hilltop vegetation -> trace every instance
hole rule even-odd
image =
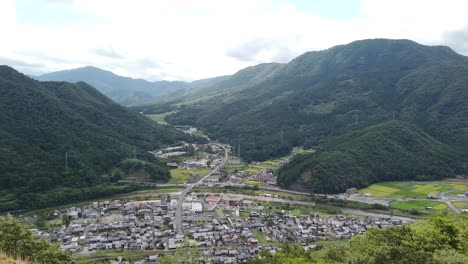
[[[328,193],[334,193],[341,192],[350,186],[363,187],[379,181],[440,179],[454,175],[456,166],[456,153],[446,145],[437,141],[416,127],[401,121],[390,121],[347,134],[324,145],[324,148],[316,153],[299,157],[280,169],[278,183],[284,187],[293,184],[304,187],[315,192]]]
[[[307,149],[316,147],[323,148],[312,158],[299,158],[292,163],[299,165],[294,169],[290,167],[287,179],[279,179],[286,187],[300,179],[297,186],[304,182],[314,190],[320,189],[315,179],[325,178],[332,174],[330,184],[336,183],[338,178],[344,179],[339,187],[325,186],[323,191],[343,191],[343,187],[364,186],[373,182],[391,179],[411,179],[424,177],[432,179],[466,173],[468,152],[468,89],[468,59],[443,46],[424,46],[408,40],[375,39],[358,41],[321,51],[305,53],[287,64],[274,67],[260,66],[263,72],[253,67],[239,72],[218,85],[234,80],[245,79],[244,83],[236,81],[230,87],[214,87],[208,92],[182,99],[153,106],[139,107],[142,111],[154,109],[178,110],[164,119],[171,124],[195,125],[207,132],[209,136],[241,147],[243,159],[247,161],[260,161],[286,155],[295,146],[303,146]],[[383,131],[391,126],[393,133],[409,139],[414,146],[406,147],[405,139],[398,139]],[[406,161],[401,168],[399,154],[415,163],[415,169]],[[369,139],[377,146],[376,150],[364,143]],[[321,171],[306,171],[312,168],[319,168],[317,163],[324,164]],[[323,173],[327,165],[332,164],[332,172]],[[342,167],[351,166],[345,177]],[[259,79],[247,78],[259,73]],[[428,155],[416,156],[419,150]],[[393,155],[387,148],[399,153]],[[396,119],[402,123],[388,122]],[[380,131],[370,132],[366,128]],[[379,123],[386,127],[379,129]],[[369,158],[366,165],[363,160]],[[388,153],[391,158],[384,158]],[[375,164],[382,161],[383,165]]]
[[[26,204],[35,204],[35,195],[53,190],[58,187],[77,188],[86,188],[117,181],[127,173],[131,173],[137,170],[146,170],[154,181],[166,181],[169,175],[167,169],[145,151],[183,140],[192,139],[170,127],[158,125],[142,115],[116,104],[92,87],[82,82],[74,84],[63,82],[39,82],[29,78],[9,67],[0,66],[0,166],[3,170],[0,174],[0,191],[5,190],[14,195],[10,201],[0,200],[0,209],[14,209]],[[137,159],[144,160],[136,164],[123,161],[134,156],[136,151]]]
[[[0,217],[0,259],[1,263],[27,263],[17,260],[26,260],[31,263],[52,264],[61,264],[72,263],[71,256],[69,253],[61,251],[58,246],[52,245],[43,239],[35,239],[29,230],[13,219]],[[7,257],[3,256],[1,253],[7,254]]]
[[[354,237],[351,241],[334,245],[320,246],[316,249],[306,250],[301,245],[284,244],[281,251],[274,255],[264,251],[252,264],[292,263],[299,264],[351,263],[376,264],[384,263],[441,264],[445,263],[460,264],[468,262],[468,216],[464,215],[437,215],[428,220],[421,220],[414,224],[377,229],[370,229],[365,234]]]

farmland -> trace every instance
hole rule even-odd
[[[423,210],[427,208],[431,208],[434,210],[444,210],[448,207],[447,206],[446,204],[441,202],[433,201],[415,200],[417,201],[403,201],[405,202],[395,201],[390,204],[393,208],[405,210],[413,210],[411,209],[418,210]]]
[[[441,192],[452,190],[462,191],[468,189],[468,181],[464,180],[445,180],[443,181],[417,182],[386,182],[382,183],[374,184],[366,188],[359,190],[359,193],[365,194],[366,193],[372,194],[374,197],[389,198],[409,198],[422,199],[427,198],[428,194],[432,194],[437,195]]]
[[[453,205],[461,209],[468,209],[468,202],[453,202]]]
[[[185,183],[190,179],[194,177],[200,176],[204,176],[210,172],[210,168],[206,168],[194,169],[188,170],[184,168],[176,168],[178,169],[174,169],[170,170],[171,176],[171,178],[168,183],[171,184],[181,184]]]
[[[160,124],[167,124],[164,120],[164,118],[168,115],[172,113],[173,112],[164,112],[166,113],[156,114],[152,114],[146,115],[147,117]]]

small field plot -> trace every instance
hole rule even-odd
[[[391,205],[393,208],[405,210],[410,210],[414,209],[419,210],[425,210],[425,209],[430,207],[434,210],[443,210],[447,208],[447,204],[435,201],[410,201],[402,202],[396,201],[391,203]]]
[[[171,178],[168,182],[170,184],[182,184],[186,182],[191,178],[191,176],[188,170],[183,168],[176,168],[178,169],[174,169],[170,170]]]
[[[441,192],[452,190],[457,190],[462,191],[467,189],[468,187],[460,182],[455,182],[447,180],[445,181],[415,182],[386,182],[382,183],[374,184],[366,188],[359,190],[359,193],[369,193],[376,197],[393,198],[427,198],[428,194],[432,194],[437,195]]]
[[[170,170],[171,175],[171,179],[167,182],[170,184],[183,184],[193,177],[201,176],[205,176],[206,175],[210,172],[210,168],[203,168],[188,170],[184,168],[176,168],[178,169],[174,169]]]
[[[146,115],[147,117],[160,124],[167,124],[164,120],[164,118],[168,115],[172,113],[173,112],[164,112],[166,113],[156,114],[150,114]]]
[[[259,241],[259,243],[263,245],[267,245],[268,243],[267,239],[265,237],[259,230],[255,229],[253,230],[252,231],[252,232]]]
[[[453,202],[452,204],[457,207],[461,209],[468,209],[468,202]]]

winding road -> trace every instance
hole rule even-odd
[[[182,222],[182,205],[186,195],[192,191],[194,187],[198,186],[200,184],[210,176],[224,166],[228,159],[228,149],[223,146],[219,146],[224,149],[224,157],[223,161],[205,176],[195,183],[191,184],[188,184],[187,188],[182,191],[182,192],[179,196],[175,213],[175,229],[177,234],[179,235],[183,235]]]

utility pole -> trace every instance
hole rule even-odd
[[[134,146],[133,153],[133,158],[136,159],[137,158],[136,155],[136,146]]]
[[[240,142],[238,145],[238,156],[240,159]]]
[[[356,113],[355,116],[355,125],[358,125],[359,119],[358,113]]]

